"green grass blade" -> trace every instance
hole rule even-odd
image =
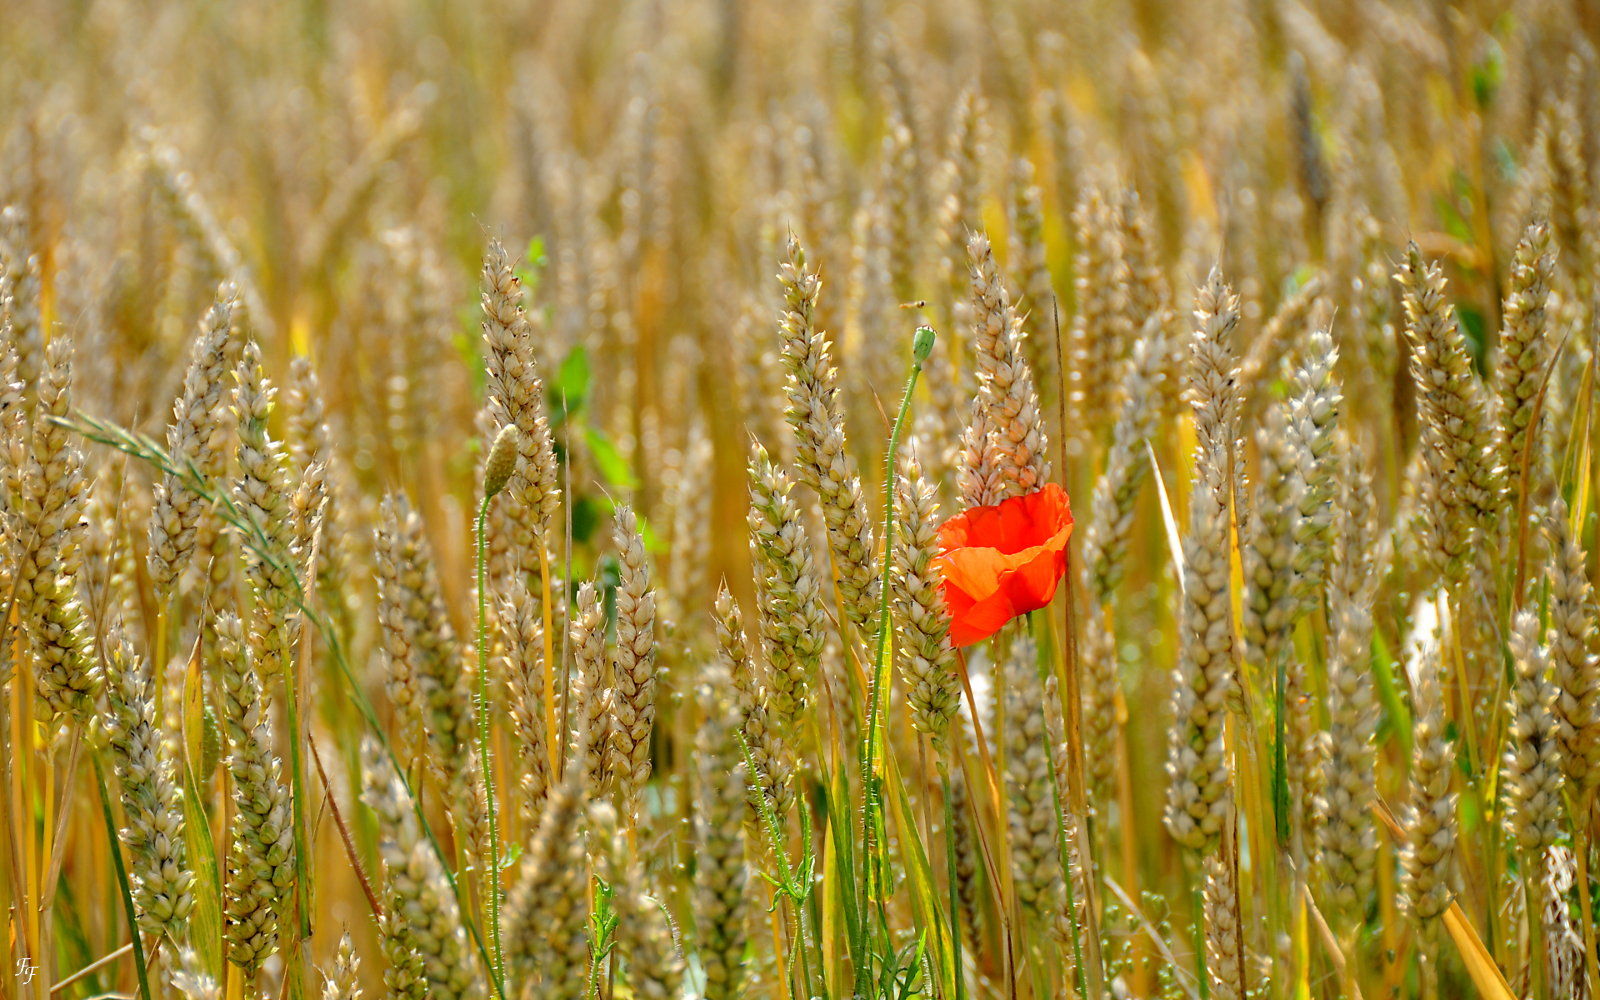
[[[118,883],[130,934],[136,971],[142,1000],[151,1000],[152,996],[145,967],[145,956],[129,881],[122,857],[120,841],[112,811],[103,769],[98,753],[91,753],[99,797],[112,860]]]

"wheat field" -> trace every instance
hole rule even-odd
[[[591,0],[7,1],[0,20],[0,993],[16,1000],[681,1000],[1174,1000],[1589,997],[1599,981],[1593,867],[1600,765],[1600,537],[1600,11],[1585,0]]]

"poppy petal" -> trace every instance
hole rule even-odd
[[[1014,617],[1049,605],[1067,565],[1067,547],[1073,524],[1069,498],[1059,485],[1050,483],[1031,494],[1009,498],[996,505],[970,508],[948,520],[940,529],[941,555],[938,562],[945,581],[946,604],[951,616],[950,640],[956,646],[968,646],[992,635]]]
[[[999,589],[982,599],[974,601],[970,596],[966,596],[966,605],[958,616],[952,607],[952,622],[949,634],[952,645],[958,647],[970,646],[995,634],[1018,614],[1006,590]]]
[[[1002,588],[1007,594],[1018,615],[1047,606],[1053,599],[1060,579],[1064,572],[1066,559],[1064,550],[1042,548],[1034,558],[1005,577],[1002,582]]]

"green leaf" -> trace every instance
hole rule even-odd
[[[653,527],[643,514],[635,511],[637,526],[647,552],[651,554],[659,555],[666,551],[666,542]],[[609,496],[602,496],[595,501],[597,508],[602,508],[614,514],[619,505],[617,501]]]
[[[1316,269],[1309,264],[1302,264],[1285,277],[1283,282],[1282,297],[1287,298],[1292,296],[1305,286],[1317,273]]]
[[[1464,244],[1471,245],[1474,241],[1474,235],[1468,216],[1471,210],[1471,203],[1466,197],[1470,192],[1470,185],[1466,185],[1463,178],[1458,172],[1452,179],[1450,195],[1440,194],[1434,197],[1434,207],[1444,229],[1450,236]],[[1463,187],[1468,187],[1467,191],[1463,192]]]
[[[591,427],[584,427],[585,442],[600,474],[608,484],[624,490],[634,490],[640,486],[628,463],[614,443],[603,433]]]
[[[1377,740],[1381,743],[1390,733],[1398,739],[1403,757],[1409,761],[1411,757],[1413,740],[1412,736],[1413,726],[1412,718],[1401,697],[1394,677],[1394,660],[1381,634],[1375,634],[1373,640],[1372,673],[1375,680],[1382,712],[1377,732]]]
[[[560,425],[573,415],[582,412],[592,383],[592,373],[586,348],[580,344],[571,349],[559,367],[555,380],[547,394],[548,404],[552,426]]]
[[[1514,149],[1503,138],[1499,138],[1491,145],[1491,152],[1494,163],[1501,179],[1509,185],[1514,185],[1520,179],[1521,171]]]
[[[484,360],[480,352],[481,344],[478,331],[482,316],[481,311],[475,306],[464,306],[458,313],[457,329],[451,336],[451,345],[468,374],[474,398],[481,400],[486,390],[487,376]]]
[[[1505,70],[1505,60],[1504,51],[1492,35],[1484,38],[1482,54],[1471,69],[1471,81],[1474,97],[1480,109],[1486,109],[1494,98],[1504,80]]]
[[[522,286],[528,301],[536,301],[542,274],[547,264],[547,258],[542,237],[536,236],[531,239],[523,261],[515,268],[514,272]]]
[[[129,879],[123,862],[120,842],[99,754],[91,752],[91,756],[103,818],[118,885],[120,890],[133,950],[134,963],[142,1000],[151,1000],[152,995],[149,985],[145,967],[145,956]]]
[[[578,496],[570,503],[572,536],[574,542],[581,545],[590,541],[605,520],[606,501],[588,496]]]
[[[1473,305],[1459,304],[1455,307],[1474,368],[1480,376],[1486,375],[1486,333],[1487,325],[1483,312]]]
[[[848,767],[840,766],[835,770],[830,781],[823,785],[828,819],[827,834],[832,849],[828,853],[837,877],[824,891],[830,897],[843,924],[852,962],[861,963],[867,950],[866,933],[862,916],[856,906],[857,898],[854,888],[858,876],[854,856],[854,827],[851,819]]]

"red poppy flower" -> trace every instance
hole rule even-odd
[[[945,522],[939,530],[942,552],[938,561],[944,577],[944,594],[952,621],[948,637],[954,646],[966,647],[991,636],[1013,618],[1049,604],[1067,567],[1067,546],[1073,524],[1069,498],[1061,486],[1049,482],[1036,492],[1006,499],[997,505],[971,508]]]

